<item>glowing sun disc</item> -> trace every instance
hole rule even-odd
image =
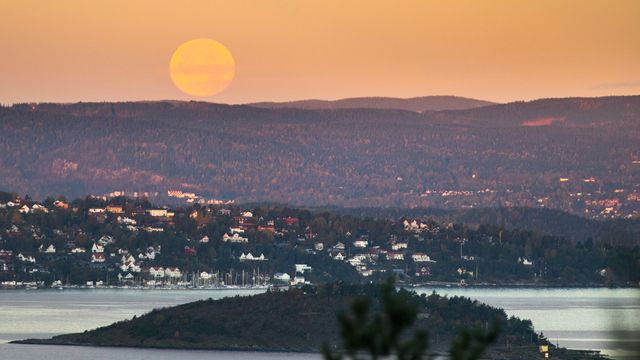
[[[181,44],[175,51],[172,56],[170,62],[170,75],[173,82],[180,90],[187,94],[200,97],[211,96],[219,93],[225,89],[232,81],[235,75],[235,62],[233,57],[227,48],[219,42],[209,39],[194,39]]]

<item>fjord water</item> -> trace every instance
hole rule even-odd
[[[0,359],[96,359],[196,359],[212,358],[223,359],[249,359],[253,360],[282,358],[297,359],[319,359],[317,354],[291,354],[139,349],[21,345],[7,344],[10,340],[29,338],[48,337],[58,334],[81,331],[91,329],[147,312],[154,308],[164,307],[207,298],[217,299],[227,296],[256,294],[264,290],[166,290],[97,289],[87,290],[0,290]],[[496,288],[423,288],[414,289],[420,293],[430,293],[434,291],[451,296],[466,296],[491,305],[504,308],[507,314],[531,319],[537,331],[542,331],[550,340],[568,348],[601,350],[615,358],[633,358],[632,350],[640,347],[640,289],[615,289],[593,288],[586,289]]]

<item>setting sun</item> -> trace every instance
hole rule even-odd
[[[231,54],[227,48],[219,42],[208,39],[194,39],[181,44],[175,51],[172,56],[170,63],[170,72],[171,78],[175,85],[182,91],[193,96],[203,97],[215,95],[223,91],[233,80],[235,73],[235,62]]]

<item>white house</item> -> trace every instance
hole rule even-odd
[[[94,263],[104,263],[106,259],[103,253],[93,253],[91,262]]]
[[[157,278],[161,278],[165,276],[165,272],[164,268],[160,267],[150,267],[149,270],[149,275],[152,277]]]
[[[332,248],[335,250],[345,250],[345,244],[341,242],[337,242],[339,243],[335,244]]]
[[[273,279],[277,281],[281,281],[284,282],[289,283],[291,279],[290,275],[286,273],[279,273],[279,272],[274,274]]]
[[[359,270],[360,275],[364,277],[368,277],[373,275],[373,270],[369,269],[364,269],[360,271]]]
[[[305,284],[305,278],[302,276],[300,276],[296,275],[291,282],[291,285],[296,285]]]
[[[147,250],[146,254],[146,258],[152,260],[154,260],[156,256],[156,251],[153,247],[149,247]],[[158,252],[159,254],[159,251]]]
[[[234,233],[233,235],[229,235],[225,233],[223,236],[222,240],[225,242],[240,243],[248,243],[248,238],[240,236],[238,233]]]
[[[37,212],[48,213],[49,211],[45,206],[38,204],[33,204],[31,208],[31,212]]]
[[[170,278],[180,278],[182,275],[181,271],[177,268],[172,267],[174,268],[166,268],[165,271],[165,276],[169,277]]]
[[[144,231],[153,233],[154,232],[164,232],[164,229],[161,227],[148,226],[143,228]]]
[[[89,214],[104,214],[106,211],[106,209],[104,208],[90,208],[88,211]]]
[[[245,231],[245,230],[239,227],[231,227],[230,230],[231,234],[235,234],[235,233],[239,234],[243,234]]]
[[[402,249],[406,249],[408,246],[409,245],[405,242],[399,242],[392,244],[392,246],[391,247],[393,251],[397,251]]]
[[[387,252],[386,257],[387,260],[404,260],[404,254],[400,252]]]
[[[324,244],[321,242],[316,242],[314,245],[314,249],[317,251],[322,251],[324,248]]]
[[[32,256],[26,256],[26,257],[21,253],[19,253],[17,257],[19,261],[26,262],[35,263],[36,261],[36,259]]]
[[[86,249],[80,247],[76,247],[71,250],[71,253],[75,254],[84,253],[86,252]]]
[[[120,215],[117,219],[117,222],[121,224],[130,225],[135,225],[137,224],[136,220],[126,217],[120,217]]]
[[[306,270],[307,271],[311,271],[312,269],[312,267],[306,264],[295,264],[295,269],[296,273],[304,274]]]
[[[123,263],[120,267],[121,271],[125,272],[129,271],[138,273],[141,272],[141,268],[139,264],[134,262],[126,262],[128,263]]]
[[[201,243],[208,243],[209,241],[209,237],[206,235],[205,235],[198,241]]]
[[[246,254],[242,253],[239,259],[241,261],[266,261],[267,259],[262,252],[260,256],[255,256],[250,252],[245,255]]]
[[[411,255],[414,262],[432,262],[432,261],[428,255],[423,253],[415,253]]]
[[[523,257],[522,257],[518,259],[518,263],[523,264],[521,265],[529,266],[533,265],[533,263],[532,261],[527,259]]]
[[[354,240],[353,246],[357,248],[366,248],[368,245],[368,240],[364,239],[359,239],[355,241]]]
[[[30,212],[31,211],[29,207],[27,205],[23,205],[19,210],[20,213],[26,214]]]
[[[41,252],[48,253],[55,253],[56,251],[55,245],[51,244],[46,248],[44,248],[42,244],[39,248],[40,253]]]
[[[103,253],[104,251],[104,246],[97,243],[94,243],[92,246],[91,252],[94,253]]]

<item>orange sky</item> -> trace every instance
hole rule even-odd
[[[640,94],[640,1],[561,1],[520,1],[516,0],[494,1],[348,1],[340,0],[304,1],[266,0],[246,1],[64,1],[0,0],[0,103],[39,101],[62,102],[161,99],[191,99],[172,84],[168,69],[171,54],[181,42],[196,38],[210,38],[225,44],[236,60],[236,79],[223,93],[200,100],[234,103],[311,98],[333,99],[356,96],[412,96],[452,94],[502,102],[547,97]]]

